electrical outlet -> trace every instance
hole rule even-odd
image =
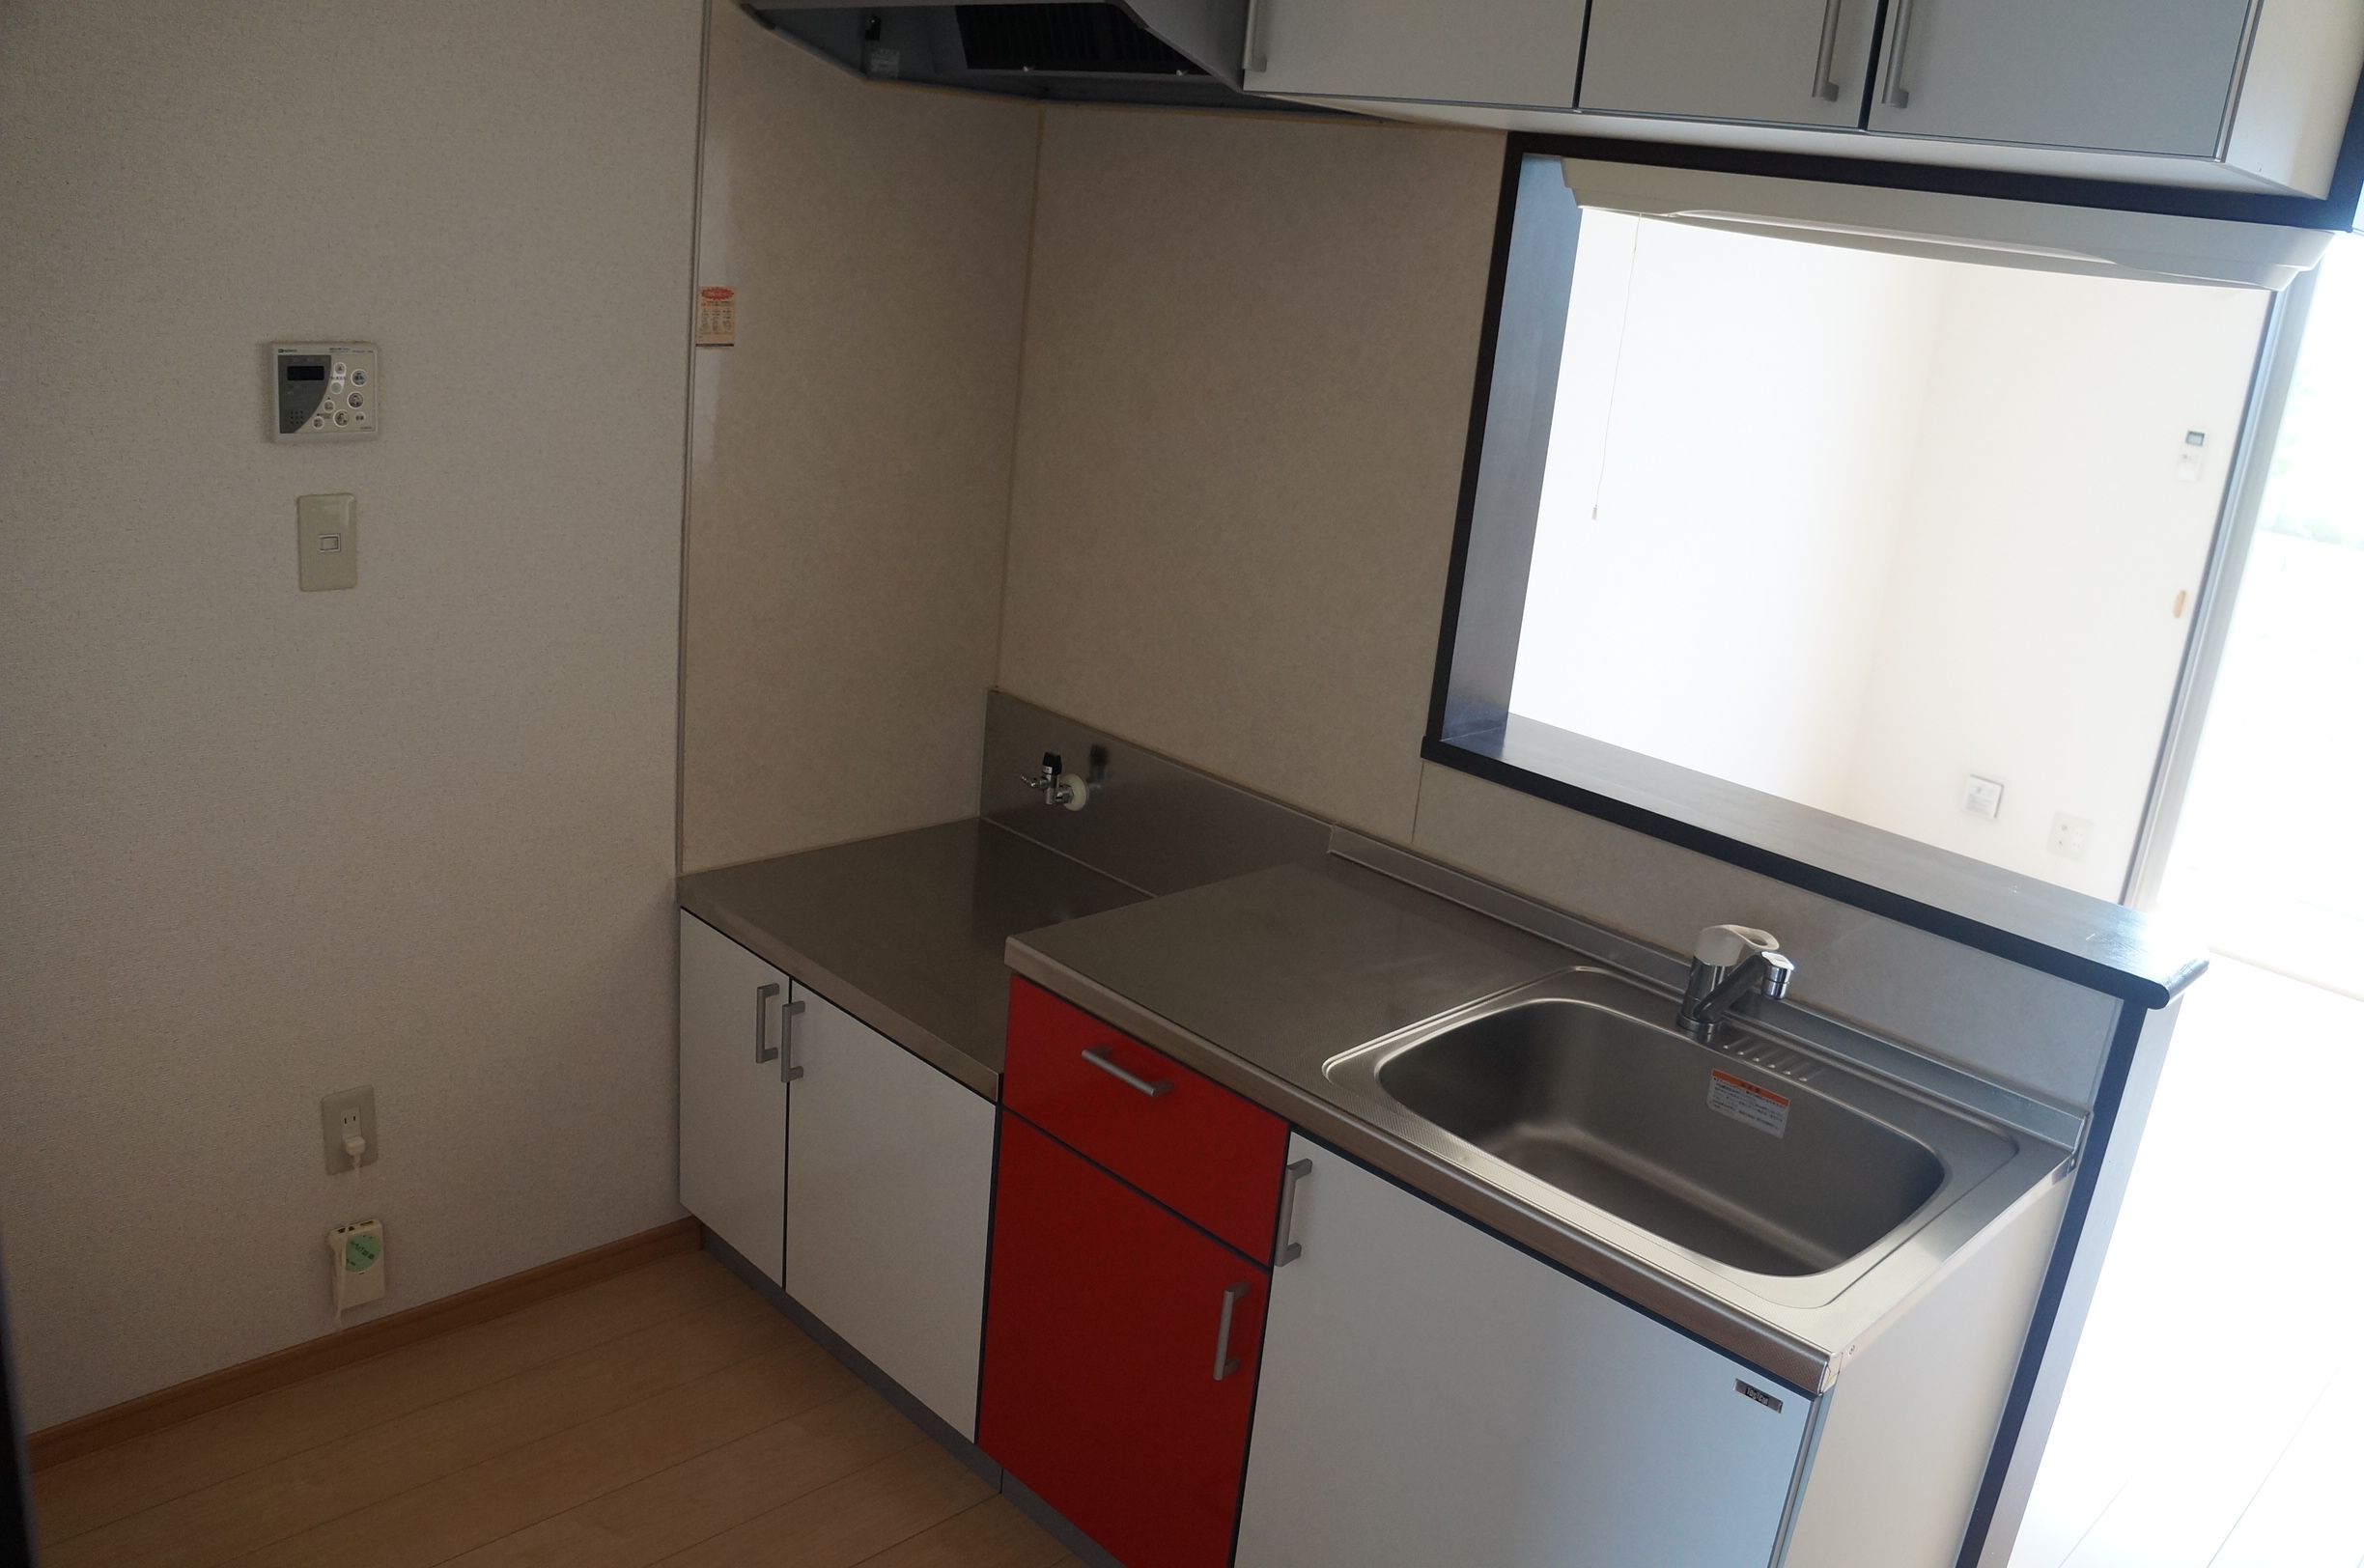
[[[380,1152],[373,1088],[366,1086],[330,1095],[321,1101],[321,1123],[326,1172],[335,1176],[354,1169],[357,1165],[377,1162]],[[346,1153],[345,1138],[357,1133],[366,1146],[357,1161]]]
[[[2087,857],[2094,826],[2093,821],[2059,812],[2052,820],[2048,844],[2050,852],[2074,860],[2082,860]]]

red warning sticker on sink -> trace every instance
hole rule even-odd
[[[1709,1108],[1779,1137],[1784,1134],[1790,1103],[1787,1098],[1718,1070],[1712,1070],[1708,1101]]]

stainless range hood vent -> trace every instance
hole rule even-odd
[[[859,6],[777,1],[742,7],[764,26],[860,76],[1045,100],[1127,103],[1288,113],[1336,113],[1240,93],[1240,52],[1246,25],[1246,0],[988,0],[979,4],[893,4]]]

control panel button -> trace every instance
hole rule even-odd
[[[356,408],[360,407],[363,402],[361,395],[357,393],[350,394],[348,401],[351,406]]]
[[[355,386],[366,385],[367,372],[358,369],[352,371],[351,381]]]

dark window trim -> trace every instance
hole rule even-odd
[[[1519,240],[1514,223],[1527,159],[1571,156],[1828,181],[1864,172],[1863,182],[2031,201],[2117,194],[2086,205],[2157,210],[2158,189],[1991,173],[1521,133],[1506,138],[1463,470],[1421,755],[1425,760],[1635,830],[2150,1009],[2162,1008],[2208,967],[2203,947],[2154,917],[1865,826],[1857,853],[1822,852],[1831,839],[1817,824],[1842,821],[1753,791],[1721,817],[1747,834],[1719,830],[1519,764],[1537,748],[1506,743],[1508,675],[1496,645],[1515,646],[1526,595],[1524,555],[1514,572],[1498,568],[1507,535],[1519,532],[1515,513],[1478,546],[1478,519],[1492,501],[1516,500],[1519,487],[1491,479],[1484,464],[1491,418],[1499,428],[1526,365],[1505,362],[1499,343],[1506,308],[1519,309],[1522,278],[1513,278],[1514,255],[1523,268],[1557,266],[1556,253]],[[2364,115],[2351,115],[2342,172],[2351,193],[2364,171]],[[1473,628],[1486,639],[1472,669],[1456,670],[1456,653],[1473,646]],[[1819,860],[1766,846],[1811,844]],[[1534,422],[1536,388],[1515,412]],[[2167,193],[2220,204],[2217,192]],[[1573,201],[1565,238],[1573,253]],[[1525,549],[1532,550],[1532,518],[1525,522]],[[1548,388],[1540,414],[1548,426]]]

